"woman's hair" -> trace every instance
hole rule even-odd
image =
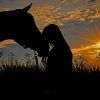
[[[55,44],[56,40],[58,42],[65,41],[61,32],[58,26],[54,24],[49,24],[51,25],[46,26],[43,31],[42,35],[44,39],[44,41],[47,41],[49,43]]]

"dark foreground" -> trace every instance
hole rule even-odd
[[[48,85],[50,86],[49,88],[48,90],[46,73],[42,71],[38,70],[34,70],[33,68],[22,68],[18,67],[20,68],[8,68],[4,71],[1,71],[0,74],[0,97],[4,96],[3,97],[3,98],[7,96],[7,98],[11,98],[15,99],[17,98],[21,99],[21,97],[24,98],[28,98],[28,100],[30,100],[29,98],[33,99],[34,100],[38,100],[38,98],[49,100],[50,98],[51,100],[55,98],[55,99],[66,100],[92,100],[90,99],[99,100],[100,98],[100,73],[99,71],[89,72],[84,70],[80,71],[74,71],[72,77],[72,79],[68,83],[70,84],[66,84],[66,86],[65,90],[57,88],[59,89],[57,90],[56,88],[56,94],[55,91],[54,93],[55,89],[51,91],[49,89],[53,87],[51,86],[53,85]],[[68,81],[67,78],[66,81]]]

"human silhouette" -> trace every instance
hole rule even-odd
[[[70,80],[72,72],[72,53],[70,48],[66,42],[58,26],[54,24],[49,24],[51,25],[46,26],[43,31],[42,36],[44,42],[45,40],[45,43],[49,43],[47,44],[52,46],[53,47],[49,50],[47,62],[47,66],[46,70],[48,74],[49,78],[49,82],[48,82],[49,84],[50,90],[52,86],[54,88],[58,87],[65,88],[66,84],[67,86],[66,82],[67,80],[67,84],[69,80]]]

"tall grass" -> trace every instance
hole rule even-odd
[[[77,71],[78,70],[82,70],[95,71],[100,71],[100,59],[99,58],[95,58],[87,57],[83,55],[77,55],[79,56],[74,56],[73,61],[73,70]]]

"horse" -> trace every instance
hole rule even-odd
[[[29,13],[28,12],[29,8],[30,9],[32,5],[31,3],[30,5],[22,9],[17,9],[9,11],[6,11],[0,12],[0,42],[7,39],[12,39],[25,48],[29,48],[28,47],[38,52],[39,56],[42,56],[41,50],[43,52],[45,51],[42,49],[43,45],[41,41],[41,33],[37,27],[34,20],[33,16]]]
[[[71,50],[69,46],[65,40],[58,26],[54,24],[49,24],[51,25],[46,26],[43,31],[42,36],[42,40],[45,41],[46,44],[51,45],[51,49],[50,47],[49,50],[47,58],[47,65],[46,69],[49,79],[48,77],[49,81],[48,79],[49,82],[48,83],[51,90],[52,85],[54,89],[56,86],[57,88],[61,87],[62,88],[63,86],[63,90],[65,88],[67,84],[66,85],[66,80],[68,84],[69,79],[70,80],[72,73],[72,60],[73,56]],[[46,49],[47,51],[47,48]]]

